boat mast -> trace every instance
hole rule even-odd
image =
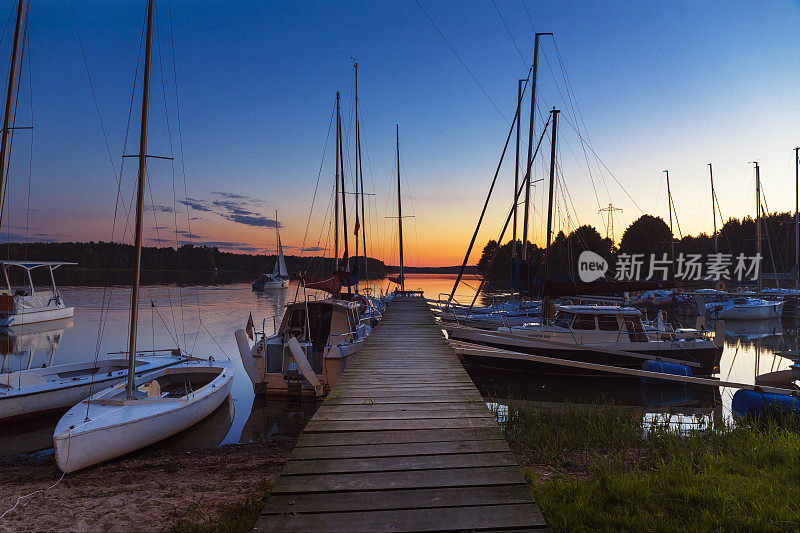
[[[546,240],[547,244],[545,250],[544,273],[544,281],[548,280],[549,268],[549,257],[551,241],[554,186],[556,158],[557,134],[557,119],[559,111],[553,107],[552,114],[551,147],[550,174],[548,205],[547,227],[546,236]]]
[[[713,179],[713,175],[712,164],[708,163],[710,179],[711,189],[712,215],[713,219],[713,232],[714,230],[713,238],[714,248],[715,254],[718,253],[718,239],[716,223],[716,213],[715,192]]]
[[[280,241],[279,230],[278,215],[278,211],[276,208],[275,212],[276,214],[275,219],[276,241],[276,261],[279,261],[280,251]]]
[[[398,213],[399,245],[400,273],[400,282],[401,292],[405,292],[404,283],[404,274],[403,251],[403,237],[402,214],[401,189],[400,174],[399,138],[399,124],[396,124],[396,146],[397,168]]]
[[[152,39],[154,0],[148,0],[146,39],[143,80],[142,107],[140,131],[140,142],[138,158],[139,162],[138,173],[136,215],[135,236],[131,300],[129,342],[129,364],[126,391],[127,399],[133,399],[135,383],[135,361],[137,337],[139,292],[141,261],[143,214],[143,205],[145,190],[146,162],[150,82],[150,62],[152,46]]]
[[[514,185],[513,224],[512,247],[511,251],[512,261],[512,291],[518,288],[513,286],[515,282],[514,278],[516,273],[518,279],[518,266],[516,265],[517,257],[517,229],[518,209],[517,192],[519,188],[519,172],[520,150],[520,139],[521,113],[517,113],[516,118],[516,151],[515,166]],[[526,80],[518,80],[518,96],[517,94],[518,109],[522,98],[522,93]],[[515,284],[519,284],[517,279]]]
[[[5,191],[5,180],[7,171],[10,147],[9,142],[10,133],[13,128],[12,121],[14,114],[13,110],[15,89],[17,85],[17,73],[18,63],[21,59],[20,45],[24,37],[23,18],[27,11],[27,7],[26,0],[19,0],[18,4],[14,37],[6,98],[4,119],[2,133],[2,137],[0,141],[0,206],[4,205]],[[2,209],[0,209],[0,223],[2,220]]]
[[[341,129],[340,98],[340,94],[337,90],[336,97],[336,131],[335,154],[335,193],[334,197],[335,201],[334,232],[334,238],[335,266],[334,271],[338,276],[339,264],[339,256],[338,252],[339,242],[339,229],[338,225],[339,219],[339,173],[340,163],[339,159],[340,155]]]
[[[527,161],[527,168],[530,169],[526,174],[527,178],[524,183],[525,191],[525,195],[523,217],[523,231],[521,257],[521,262],[525,270],[527,280],[527,249],[529,218],[530,188],[532,181],[532,166],[535,112],[537,83],[537,73],[539,42],[540,36],[545,35],[552,35],[552,33],[535,33],[534,46],[534,56],[531,76],[532,84],[531,108],[529,126]]]
[[[795,268],[798,269],[798,277],[796,281],[796,288],[800,288],[800,204],[800,147],[794,148],[795,154],[795,182],[796,187],[795,196],[795,213],[794,217],[795,221]]]
[[[674,267],[674,245],[673,222],[673,216],[672,218],[673,210],[671,192],[669,177],[669,171],[667,170],[662,171],[666,174],[666,178],[668,197],[669,220],[670,238],[670,261]]]
[[[760,191],[760,170],[758,162],[754,162],[755,166],[756,184],[756,210],[757,256],[759,261],[761,261],[762,244],[761,241],[761,220]],[[761,293],[762,287],[762,275],[761,268],[759,265],[757,281],[757,292]]]
[[[350,271],[349,264],[350,264],[348,248],[347,222],[346,215],[346,195],[345,180],[343,160],[343,145],[341,131],[341,120],[339,120],[339,159],[341,186],[342,218],[343,241],[344,247],[344,253],[343,258],[345,262],[345,270],[348,275],[348,293],[352,295],[352,290],[349,277]]]
[[[357,62],[355,68],[356,94],[356,144],[358,160],[358,171],[360,183],[361,195],[361,219],[362,245],[364,257],[364,280],[368,280],[368,271],[366,235],[365,200],[365,194],[363,178],[362,157],[360,137],[360,126],[358,106],[358,94],[357,89],[358,85]],[[358,209],[357,203],[355,208]]]

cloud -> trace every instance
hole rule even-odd
[[[177,233],[181,235],[186,238],[193,239],[199,239],[207,237],[193,233],[183,230],[179,230]]]
[[[325,251],[328,249],[326,247],[316,246],[313,246],[309,247],[301,248],[300,250],[304,252]]]
[[[155,226],[150,229],[156,230],[160,230],[169,229],[169,227],[167,226]]]
[[[161,213],[174,213],[175,211],[172,207],[160,205],[145,205],[144,208],[146,210],[152,210]]]
[[[178,202],[194,210],[204,212],[213,212],[213,209],[205,205],[204,201],[191,198],[187,197],[187,198]]]
[[[232,215],[221,215],[230,221],[241,224],[256,227],[261,227],[274,228],[279,226],[278,222],[265,216],[257,215],[258,216],[250,215],[230,214]]]
[[[190,217],[190,221],[203,220],[205,220],[201,217],[196,217],[196,216],[194,217]]]
[[[0,243],[24,243],[27,237],[23,234],[2,232],[4,233],[0,233]],[[55,238],[45,237],[49,234],[36,233],[28,236],[27,241],[30,242],[57,242]]]
[[[264,203],[263,200],[254,197],[227,192],[213,191],[212,190],[212,194],[219,196],[223,198],[235,200],[242,200],[247,202],[261,205]]]
[[[244,208],[242,202],[238,202],[231,200],[216,200],[211,203],[215,206],[221,208],[225,210],[230,214],[235,215],[252,215],[257,213]]]

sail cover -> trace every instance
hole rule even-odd
[[[339,277],[335,275],[326,277],[304,276],[302,279],[304,286],[308,289],[320,290],[329,293],[333,295],[338,294],[341,292],[342,285]]]
[[[396,276],[388,276],[388,279],[392,282],[399,285],[404,280],[399,274]]]

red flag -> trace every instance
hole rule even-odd
[[[356,237],[357,239],[360,226],[360,222],[358,216],[358,214],[356,214],[356,218],[354,226],[354,234]]]
[[[246,327],[246,332],[251,341],[254,339],[254,332],[255,328],[252,313],[250,313],[249,316]]]

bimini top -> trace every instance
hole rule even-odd
[[[611,306],[589,305],[561,305],[556,307],[557,310],[564,312],[586,314],[610,314],[622,316],[634,316],[639,317],[641,312],[637,309],[632,307]]]
[[[332,298],[328,298],[324,299],[318,300],[301,301],[290,303],[286,307],[306,306],[310,307],[319,306],[330,306],[345,309],[351,309],[358,310],[359,306],[357,302],[350,301]]]
[[[15,266],[30,270],[41,267],[50,267],[54,269],[63,265],[75,265],[79,264],[74,262],[52,261],[26,261],[4,260],[0,260],[0,266],[6,267],[11,266]]]

